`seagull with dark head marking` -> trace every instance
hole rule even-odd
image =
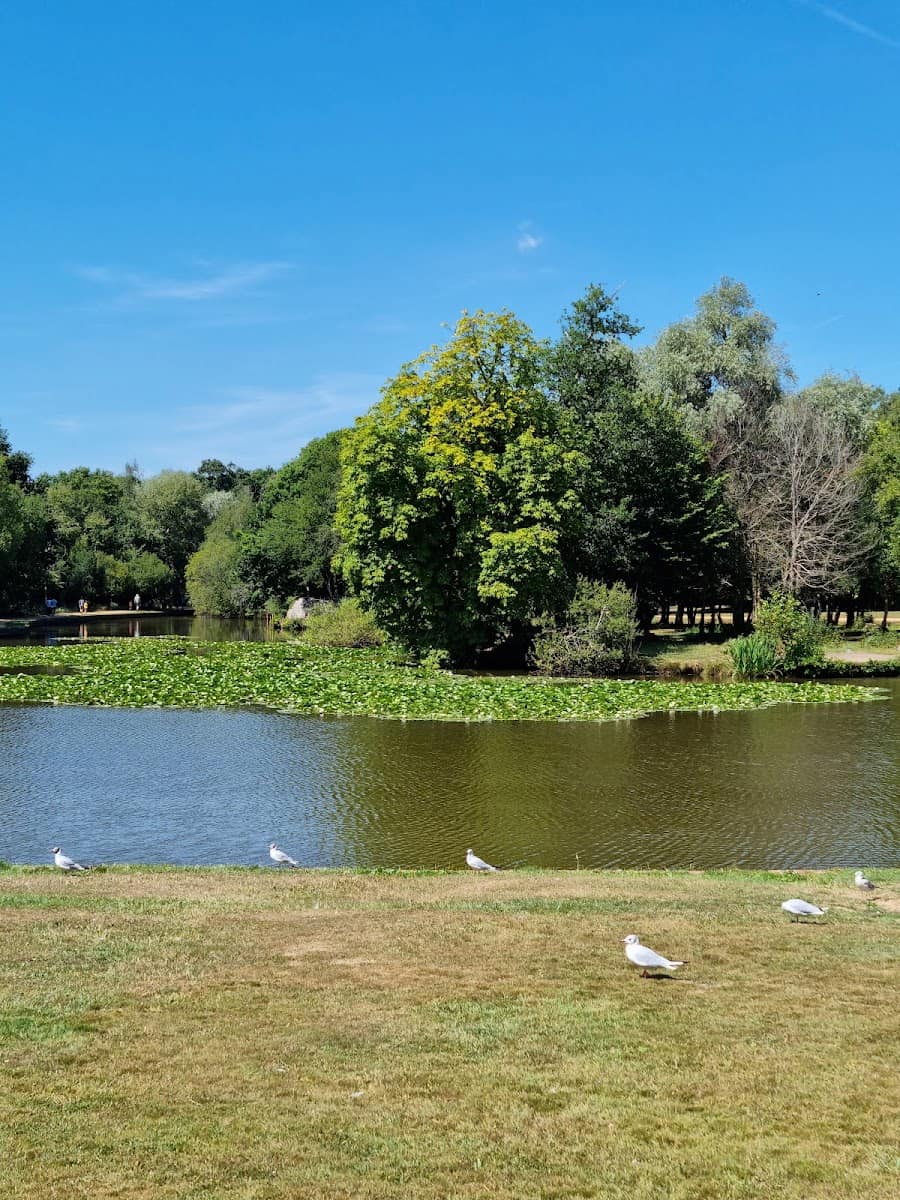
[[[638,935],[630,934],[624,940],[626,957],[634,965],[641,968],[641,977],[647,979],[649,971],[654,970],[673,971],[686,964],[686,960],[670,960],[641,944]]]
[[[60,847],[57,846],[53,848],[54,862],[57,867],[66,872],[79,871],[86,871],[90,869],[73,860],[73,859],[62,853]]]

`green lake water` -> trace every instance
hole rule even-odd
[[[273,839],[310,866],[461,867],[467,846],[500,866],[588,867],[871,867],[897,865],[900,825],[900,680],[878,680],[886,699],[872,704],[788,705],[753,712],[660,714],[638,720],[601,723],[451,723],[300,717],[271,712],[0,706],[0,860],[47,863],[54,844],[88,861],[268,864],[267,845]],[[168,618],[131,621],[141,637],[160,632],[216,637],[212,624]],[[265,636],[264,629],[217,623],[218,636]]]

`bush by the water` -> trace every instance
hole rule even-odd
[[[757,632],[733,639],[725,648],[733,662],[736,675],[745,678],[768,676],[774,675],[779,668],[778,656],[775,647],[768,639]]]
[[[820,664],[824,659],[823,647],[826,636],[826,629],[822,622],[811,615],[794,595],[775,591],[769,598],[761,603],[754,621],[755,632],[770,641],[775,648],[780,670],[789,671],[807,665]]]
[[[555,676],[581,676],[614,674],[635,669],[638,664],[638,625],[634,595],[624,584],[616,583],[610,586],[580,579],[577,584],[575,596],[561,624],[548,623],[536,637],[531,654],[532,663],[540,673]]]
[[[824,661],[824,645],[828,637],[828,631],[822,622],[811,615],[793,595],[776,591],[760,604],[754,623],[755,629],[751,635],[734,639],[727,648],[737,674],[747,677],[768,675],[822,665]]]
[[[305,621],[304,640],[311,645],[356,648],[376,647],[383,645],[385,638],[383,631],[379,629],[371,612],[363,608],[356,599],[349,598],[333,605],[318,605]]]

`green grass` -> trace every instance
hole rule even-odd
[[[668,674],[694,675],[715,678],[730,678],[734,667],[725,649],[727,642],[722,640],[707,641],[697,633],[666,628],[656,630],[642,642],[640,652],[654,670],[663,675]]]
[[[729,680],[735,675],[735,665],[727,651],[728,640],[705,640],[696,632],[655,628],[653,634],[642,642],[641,653],[649,668],[661,676],[694,676],[706,679]],[[890,658],[890,651],[898,645],[899,630],[897,634],[861,639],[852,635],[840,637],[825,647],[825,664],[819,669],[807,668],[808,674],[837,677],[894,676],[900,669],[900,657]]]
[[[764,707],[777,703],[857,701],[878,699],[873,689],[813,682],[799,684],[765,681],[742,683],[678,683],[650,679],[558,681],[529,677],[494,677],[462,675],[404,665],[386,651],[309,647],[301,643],[199,642],[168,638],[62,644],[49,647],[0,647],[0,666],[67,668],[54,675],[0,673],[0,701],[137,706],[199,707],[261,705],[300,713],[330,715],[367,715],[414,719],[481,720],[599,720],[638,716],[657,711],[721,711]]]
[[[852,887],[852,872],[510,872],[484,879],[467,874],[117,868],[72,879],[47,870],[7,868],[0,875],[0,1043],[5,1085],[0,1094],[0,1150],[6,1194],[26,1200],[56,1196],[237,1198],[402,1197],[406,1200],[515,1197],[832,1200],[892,1197],[900,1184],[896,1031],[900,871],[871,871],[880,887],[871,904]],[[691,960],[672,981],[642,981],[623,958],[621,938],[633,931],[660,951]],[[778,904],[796,894],[831,907],[821,924],[791,924]]]

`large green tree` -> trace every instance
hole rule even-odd
[[[463,315],[446,346],[432,348],[387,383],[381,399],[345,437],[338,525],[343,540],[342,565],[351,586],[374,612],[380,625],[416,650],[443,649],[459,664],[521,630],[539,613],[565,603],[571,588],[568,545],[577,517],[576,481],[582,458],[563,433],[564,414],[542,387],[542,348],[525,325],[509,313]]]
[[[638,366],[635,354],[621,339],[635,335],[640,327],[619,311],[602,288],[593,284],[563,317],[561,336],[548,357],[550,387],[569,416],[572,435],[585,457],[579,487],[583,526],[577,554],[578,569],[588,578],[610,584],[622,579],[637,593],[642,620],[646,623],[656,606],[711,594],[713,576],[735,525],[723,498],[721,480],[709,469],[705,449],[679,405],[670,400],[637,394]]]
[[[644,385],[649,392],[690,408],[700,415],[703,428],[713,436],[722,423],[722,436],[728,436],[728,422],[742,413],[763,412],[781,396],[786,382],[794,377],[784,351],[775,343],[775,321],[756,307],[746,284],[724,276],[716,287],[699,297],[695,316],[668,326],[641,356]]]
[[[638,356],[626,341],[641,332],[641,327],[616,307],[615,297],[607,293],[601,285],[591,284],[586,291],[562,316],[562,333],[547,357],[548,376],[553,390],[562,405],[589,422],[598,409],[619,397],[632,394],[637,388],[640,376]]]
[[[29,474],[32,463],[31,456],[22,451],[17,451],[13,449],[6,430],[0,426],[0,457],[3,461],[7,481],[26,489],[30,482]]]
[[[888,608],[900,598],[900,391],[882,399],[877,414],[877,421],[862,466],[866,510],[871,522],[872,542],[868,568],[868,584],[871,591],[882,603],[884,611],[882,625],[886,630]]]
[[[6,456],[0,454],[0,612],[14,612],[26,610],[39,602],[43,595],[46,579],[47,535],[47,520],[42,498],[38,495],[26,492],[20,484],[12,480],[6,464]]]
[[[136,516],[134,498],[137,481],[132,474],[118,475],[108,471],[79,467],[51,476],[40,476],[35,487],[43,497],[50,522],[50,583],[60,599],[72,605],[79,597],[105,600],[110,590],[106,571],[111,563],[123,561],[133,548]]]
[[[343,431],[335,431],[310,442],[299,455],[274,474],[265,485],[250,526],[243,535],[240,574],[250,587],[254,602],[258,605],[273,597],[283,602],[306,592],[335,599],[342,591],[342,583],[332,563],[340,542],[334,522],[340,478],[340,449]]]
[[[187,590],[191,606],[199,612],[230,616],[243,615],[250,603],[252,589],[241,573],[241,537],[251,519],[255,507],[248,488],[242,487],[228,494],[228,499],[208,527],[203,543],[188,561],[185,574]]]
[[[706,443],[711,467],[725,477],[727,493],[742,532],[754,611],[759,601],[767,568],[749,531],[760,510],[758,485],[760,462],[765,457],[769,411],[781,398],[793,374],[784,352],[775,341],[775,322],[757,308],[746,285],[724,276],[718,285],[699,298],[695,316],[667,327],[642,355],[642,385],[647,394],[660,396],[683,408]]]
[[[179,471],[164,471],[140,483],[136,497],[138,525],[143,546],[158,556],[175,574],[178,579],[183,580],[187,560],[199,547],[210,519],[204,503],[205,489],[193,474]]]

